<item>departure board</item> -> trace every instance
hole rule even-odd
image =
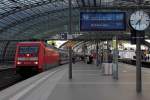
[[[80,12],[80,31],[122,31],[126,29],[126,19],[125,12]]]

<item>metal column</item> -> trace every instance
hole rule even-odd
[[[112,42],[113,46],[113,79],[119,80],[118,79],[118,41],[116,35],[113,39],[113,44]]]
[[[136,89],[137,93],[141,93],[142,89],[142,83],[141,70],[141,42],[140,38],[141,38],[140,34],[144,34],[144,32],[142,31],[135,31],[136,37]],[[143,2],[143,0],[138,0],[138,4],[141,5]]]
[[[107,57],[106,55],[107,62],[108,64],[108,58],[110,50],[109,43],[111,42],[107,40]]]
[[[85,43],[87,42],[84,42],[83,50],[84,49],[83,51],[84,55],[84,63],[86,63],[86,47]]]
[[[102,44],[102,64],[104,61],[104,41]]]
[[[141,47],[140,34],[143,34],[139,32],[136,32],[136,37],[137,35],[136,40],[136,89],[137,93],[140,93],[142,90],[142,86],[141,73]]]
[[[72,34],[72,9],[71,0],[69,0],[69,31],[68,29],[69,32],[67,33]],[[72,49],[73,48],[69,47],[69,79],[72,79]]]
[[[99,53],[100,57],[99,55],[99,62],[100,68],[101,70],[102,64],[102,48],[103,48],[100,42],[99,41],[99,46],[98,44],[99,49]]]
[[[69,47],[69,79],[72,79],[72,49],[73,48]]]
[[[96,66],[99,66],[99,58],[98,55],[99,57],[98,52],[98,41],[96,41]]]

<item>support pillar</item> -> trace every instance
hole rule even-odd
[[[137,32],[136,35],[137,36],[136,39],[136,89],[137,93],[141,93],[142,89],[142,85],[141,72],[141,47],[140,34],[141,34],[143,33]]]
[[[113,65],[113,79],[119,80],[118,79],[118,41],[116,35],[113,39],[113,44],[112,42],[113,46],[113,63],[112,61]]]
[[[73,48],[69,47],[69,79],[72,79],[72,49]]]
[[[102,67],[102,46],[99,40],[99,46],[98,44],[99,50],[99,60],[100,70]]]
[[[87,48],[85,44],[87,42],[84,42],[83,46],[82,50],[83,48],[83,51],[84,63],[86,63],[86,56],[85,58],[86,54],[86,50]]]
[[[99,66],[99,58],[98,55],[99,57],[98,50],[98,41],[96,41],[96,66]]]
[[[69,13],[68,11],[69,17],[69,26],[68,24],[69,28],[68,32],[71,36],[72,32],[72,6],[71,2],[72,0],[67,1],[69,2]],[[69,47],[69,79],[72,79],[72,49],[73,48]]]

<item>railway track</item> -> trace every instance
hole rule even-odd
[[[22,78],[19,74],[16,74],[13,68],[9,67],[7,68],[7,65],[6,67],[7,69],[1,69],[0,72],[0,91],[13,85],[26,79],[33,76],[34,75],[26,77]],[[13,65],[8,65],[11,66]]]
[[[16,74],[15,74],[13,69],[9,68],[10,69],[5,69],[0,71],[0,91],[4,89],[17,83],[18,82],[22,81],[23,80],[25,79],[21,78],[21,76],[20,76]]]

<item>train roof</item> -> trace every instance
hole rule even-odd
[[[39,44],[43,43],[47,48],[51,48],[61,52],[67,52],[67,50],[64,50],[53,46],[45,43],[41,41],[27,41],[25,42],[19,42],[16,44],[32,44],[30,43],[35,44]]]
[[[27,42],[18,42],[18,44],[24,44],[37,43],[43,43],[40,41],[29,41]]]

